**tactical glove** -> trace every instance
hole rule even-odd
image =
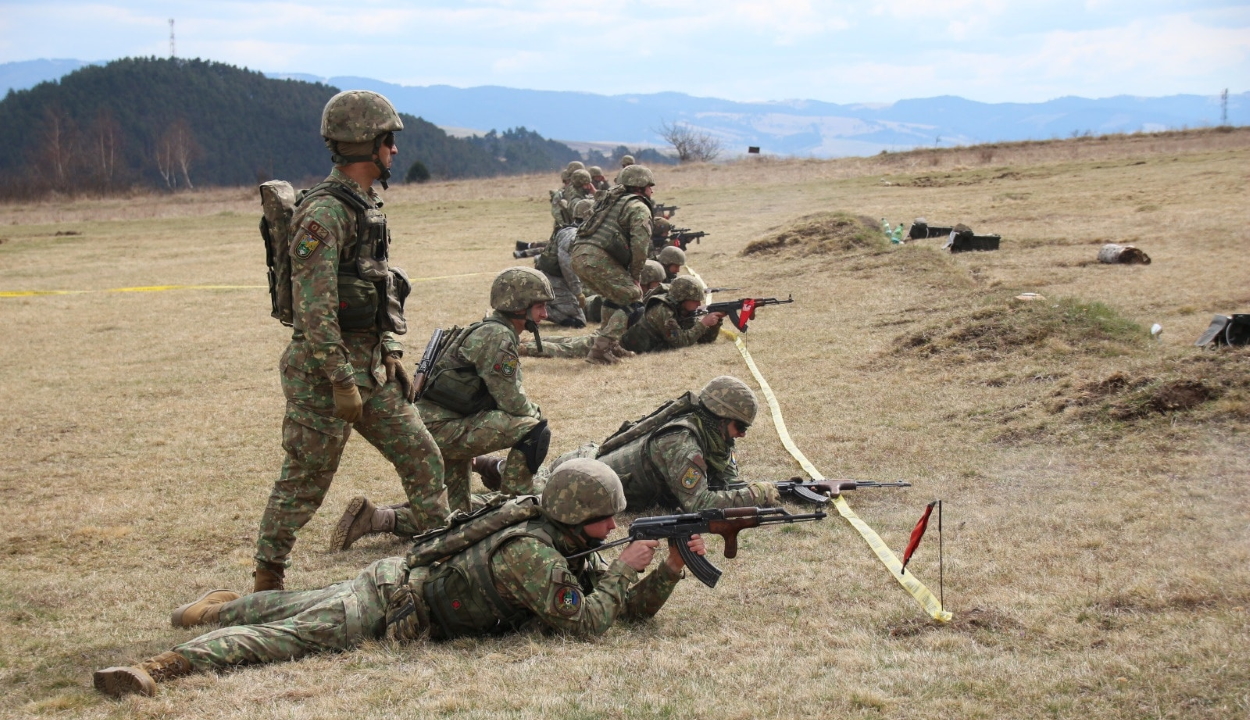
[[[383,363],[386,370],[387,382],[398,381],[405,399],[410,404],[415,402],[415,387],[399,355],[388,354],[383,357]]]
[[[363,412],[363,402],[357,386],[353,383],[348,387],[333,386],[333,397],[335,406],[334,417],[349,423],[353,423],[359,420]]]
[[[749,484],[755,503],[761,507],[774,507],[780,505],[780,496],[776,487],[773,483],[759,482],[754,482]]]

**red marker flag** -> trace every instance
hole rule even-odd
[[[914,527],[904,553],[902,564],[901,574],[905,573],[905,567],[918,547],[927,529],[929,519],[934,507],[939,502],[935,500],[927,505],[925,510],[922,516]]]

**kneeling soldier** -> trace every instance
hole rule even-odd
[[[539,499],[527,495],[468,517],[455,516],[453,528],[420,536],[407,557],[392,557],[373,562],[353,580],[316,590],[263,592],[244,596],[218,590],[174,612],[173,625],[180,627],[217,623],[224,626],[136,665],[106,668],[93,673],[94,688],[107,695],[155,694],[157,682],[241,664],[293,660],[312,653],[349,650],[367,639],[441,640],[535,627],[587,636],[601,635],[619,619],[651,618],[664,604],[683,575],[684,562],[672,544],[663,563],[639,582],[638,578],[652,560],[659,541],[632,542],[608,567],[593,554],[567,562],[566,557],[595,547],[616,527],[613,516],[625,509],[625,498],[617,474],[600,462],[584,459],[567,462],[553,475]],[[704,542],[696,534],[687,547],[701,556],[705,551]]]
[[[492,284],[490,302],[495,311],[481,321],[459,331],[450,340],[432,369],[425,393],[415,406],[442,453],[449,505],[454,510],[470,510],[470,470],[473,457],[503,449],[511,449],[502,467],[491,468],[501,476],[501,491],[512,496],[532,492],[533,476],[546,456],[551,433],[539,407],[525,396],[519,357],[519,332],[527,329],[538,338],[538,323],[546,319],[546,303],[552,299],[552,289],[544,274],[532,268],[516,267],[501,271]],[[364,535],[387,532],[408,538],[420,532],[407,505],[378,507],[362,496],[351,500],[332,537],[331,550],[344,550]]]

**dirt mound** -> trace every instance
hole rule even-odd
[[[1219,399],[1231,391],[1236,395],[1245,394],[1239,391],[1250,385],[1243,375],[1235,373],[1227,377],[1216,376],[1200,377],[1185,376],[1160,378],[1148,376],[1131,377],[1120,371],[1104,379],[1084,384],[1068,391],[1057,391],[1048,408],[1053,415],[1071,409],[1079,417],[1085,419],[1103,418],[1120,421],[1135,420],[1157,414],[1161,415],[1194,410],[1206,403]],[[1233,397],[1234,405],[1241,405]]]
[[[1145,343],[1147,334],[1139,325],[1122,317],[1113,309],[1101,303],[1086,303],[1070,298],[1037,302],[1012,301],[1009,297],[994,297],[989,306],[970,312],[966,317],[932,324],[922,330],[897,337],[891,353],[927,357],[943,356],[956,361],[988,361],[1015,354],[1030,354],[1040,351],[1113,355],[1123,354]]]
[[[750,242],[741,252],[742,257],[763,253],[792,252],[799,255],[823,254],[834,252],[844,252],[861,248],[884,250],[889,247],[889,242],[875,221],[867,217],[838,211],[819,213],[803,216],[785,225],[771,230],[762,237]]]

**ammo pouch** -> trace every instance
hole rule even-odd
[[[453,563],[447,563],[433,570],[423,586],[422,595],[429,610],[433,636],[439,639],[451,639],[466,635],[490,635],[511,631],[529,619],[531,613],[523,606],[517,609],[509,608],[495,589],[488,571],[480,573],[476,584],[470,579],[466,570]]]
[[[366,208],[358,212],[356,269],[361,278],[376,282],[389,280],[388,262],[390,238],[385,215],[378,208]]]
[[[407,325],[404,310],[405,301],[411,291],[411,285],[405,272],[399,268],[390,268],[385,283],[385,295],[384,302],[380,303],[378,310],[378,325],[381,330],[392,332],[397,335],[404,335],[407,330]]]
[[[379,306],[378,289],[374,282],[362,279],[354,275],[339,273],[338,278],[338,291],[339,299],[338,320],[341,331],[370,331],[376,329]]]
[[[429,381],[422,398],[445,408],[466,416],[498,408],[497,404],[474,366],[469,365],[461,367],[446,367],[436,372]]]

